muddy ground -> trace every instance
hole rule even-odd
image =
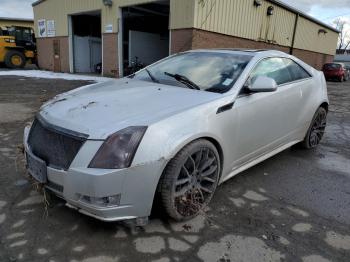
[[[45,209],[42,196],[36,192],[28,181],[23,166],[23,157],[20,152],[23,129],[26,122],[30,121],[42,103],[56,94],[86,84],[86,82],[58,80],[32,79],[21,77],[0,77],[0,261],[187,261],[350,261],[350,83],[329,83],[331,103],[327,132],[321,146],[315,150],[308,151],[292,148],[252,168],[220,186],[207,212],[192,221],[185,223],[174,223],[154,214],[148,226],[141,228],[134,228],[123,223],[104,223],[85,216],[64,206],[64,202],[54,199],[50,207]]]

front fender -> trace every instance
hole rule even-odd
[[[148,127],[147,131],[134,158],[133,165],[137,165],[155,161],[162,159],[170,160],[185,146],[195,140],[202,138],[208,138],[216,141],[218,145],[223,145],[221,131],[217,127],[216,107],[209,106],[201,109],[188,111],[174,116]]]

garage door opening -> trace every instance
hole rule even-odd
[[[74,72],[79,73],[101,73],[102,61],[101,19],[101,15],[100,12],[92,12],[72,16],[72,30],[73,54],[73,60]]]
[[[150,4],[146,4],[126,7],[122,9],[122,33],[123,31],[122,38],[123,75],[128,75],[169,55],[169,4],[169,0],[165,1],[158,1]]]

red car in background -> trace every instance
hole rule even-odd
[[[345,66],[344,64],[340,63],[328,63],[323,66],[323,72],[327,80],[333,79],[337,80],[341,82],[346,81],[349,79],[349,71]]]

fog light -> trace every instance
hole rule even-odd
[[[79,201],[90,205],[101,207],[108,207],[119,206],[120,204],[120,200],[121,196],[119,193],[118,195],[103,197],[94,197],[82,195]]]

